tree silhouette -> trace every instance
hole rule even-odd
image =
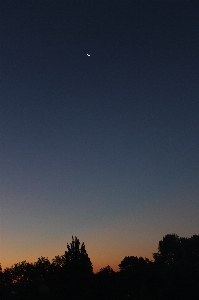
[[[85,248],[85,246],[84,241],[81,245],[79,240],[75,235],[75,239],[72,235],[72,241],[69,245],[67,242],[67,251],[65,251],[65,266],[73,273],[81,273],[85,275],[92,274],[93,268],[92,264]]]
[[[120,272],[121,271],[130,272],[140,270],[146,267],[146,266],[150,261],[147,259],[142,258],[144,257],[138,257],[140,258],[133,256],[128,256],[124,258],[119,265]]]
[[[148,281],[148,277],[149,268],[148,268],[151,263],[148,259],[144,259],[143,257],[131,256],[126,256],[121,262],[119,265],[120,272],[121,276],[121,280],[120,280],[123,284],[122,288],[124,292],[125,295],[128,295],[134,299],[140,299],[141,295],[140,293],[143,288],[143,287]]]
[[[161,289],[168,298],[172,298],[175,293],[175,299],[198,299],[199,287],[198,289],[199,271],[199,235],[194,235],[190,238],[180,237],[175,234],[167,234],[159,243],[157,253],[153,253],[154,261],[156,268],[156,273],[159,274],[159,286],[161,286]]]
[[[0,265],[0,298],[2,296],[4,292],[3,279],[3,274],[1,264]]]
[[[157,253],[153,253],[154,262],[142,257],[132,256],[126,256],[119,265],[119,272],[114,272],[109,265],[101,269],[97,274],[93,274],[93,266],[85,248],[85,244],[80,242],[78,238],[72,236],[72,242],[67,244],[67,249],[63,255],[55,257],[50,263],[49,259],[41,256],[35,263],[30,263],[23,261],[3,270],[3,272],[0,264],[0,299],[18,299],[22,300],[29,299],[48,300],[61,299],[94,299],[98,300],[107,299],[137,299],[173,299],[178,300],[185,299],[198,300],[199,290],[199,235],[194,235],[190,238],[180,237],[176,234],[166,234],[158,244],[158,249]]]
[[[109,276],[113,275],[115,273],[112,268],[108,265],[108,266],[105,267],[100,269],[101,270],[97,273],[98,275]]]
[[[66,259],[65,255],[59,256],[61,255],[56,255],[58,256],[54,256],[56,257],[52,259],[52,265],[53,269],[59,269],[64,267],[66,263]]]
[[[156,263],[162,263],[166,265],[171,267],[172,266],[185,265],[187,264],[193,267],[194,266],[199,266],[199,235],[194,235],[190,238],[179,237],[178,235],[174,234],[168,234],[162,238],[164,239],[160,241],[159,242],[158,251],[157,253],[153,253],[153,257]]]
[[[158,251],[157,253],[153,253],[153,257],[156,263],[163,263],[169,266],[173,265],[179,257],[180,253],[180,247],[181,242],[179,236],[175,234],[168,234],[162,238],[164,239],[160,241],[159,240]]]
[[[32,280],[32,275],[34,267],[33,264],[31,264],[25,261],[23,261],[13,265],[11,268],[7,269],[7,273],[10,275],[10,279],[13,284],[18,287],[24,287],[28,285]]]

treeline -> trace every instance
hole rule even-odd
[[[157,253],[153,253],[154,261],[141,257],[129,256],[124,258],[119,265],[119,271],[115,273],[110,266],[103,267],[97,274],[93,274],[93,266],[85,248],[84,242],[82,245],[77,237],[73,238],[71,243],[67,245],[67,249],[62,256],[57,256],[50,262],[48,258],[41,257],[34,263],[30,263],[23,261],[3,270],[0,268],[0,299],[5,300],[13,299],[14,300],[40,300],[95,299],[112,299],[116,300],[129,299],[141,300],[145,299],[150,300],[157,299],[194,300],[199,299],[199,235],[194,235],[190,238],[179,237],[177,234],[167,234],[159,243]]]

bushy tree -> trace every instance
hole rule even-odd
[[[158,251],[157,253],[153,253],[153,257],[156,263],[163,263],[169,266],[174,264],[176,260],[180,253],[180,239],[178,235],[174,234],[168,234],[162,238],[164,239],[160,241],[159,240]]]
[[[3,279],[3,274],[1,264],[0,265],[0,296],[2,296],[4,292]]]
[[[41,256],[34,264],[34,271],[33,275],[34,277],[34,281],[35,283],[40,285],[43,284],[47,284],[51,275],[52,269],[51,264],[48,258]]]
[[[97,273],[98,275],[109,276],[113,275],[115,273],[113,269],[109,266],[109,265],[105,267],[100,269],[101,270]]]
[[[158,253],[153,253],[153,257],[155,261],[155,263],[158,263],[166,265],[171,267],[173,266],[177,267],[178,266],[182,266],[188,265],[192,267],[197,266],[199,266],[199,235],[194,235],[190,238],[180,237],[176,234],[168,234],[163,237],[163,240],[159,241],[158,249]]]
[[[59,269],[63,268],[66,264],[66,259],[65,255],[56,255],[58,256],[54,256],[56,257],[52,259],[52,265],[53,269]]]
[[[90,258],[88,257],[87,250],[86,252],[84,241],[81,245],[79,240],[75,235],[75,239],[72,235],[72,241],[69,245],[67,242],[67,251],[65,251],[65,264],[68,269],[73,273],[80,273],[85,275],[92,274],[93,268]]]
[[[194,235],[190,238],[180,237],[176,234],[166,234],[163,238],[158,245],[158,253],[153,253],[155,270],[158,275],[156,279],[159,283],[160,289],[163,293],[169,299],[173,298],[174,293],[175,295],[175,299],[198,299],[199,287],[198,289],[199,271],[199,235]]]
[[[139,270],[146,267],[146,266],[150,261],[147,259],[142,258],[144,257],[138,257],[140,258],[133,256],[128,256],[124,258],[119,265],[120,272],[121,271],[130,272],[135,271],[139,269]]]
[[[10,278],[10,280],[14,285],[24,287],[28,285],[32,280],[32,276],[34,268],[33,264],[24,261],[17,263],[12,266],[11,267],[4,270],[5,273],[9,274]]]

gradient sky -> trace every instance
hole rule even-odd
[[[165,234],[172,233],[189,237],[194,234],[199,234],[199,50],[199,1],[144,1],[92,0],[88,1],[46,0],[2,0],[0,6],[1,13],[0,108],[0,179],[1,231],[0,258],[3,268],[24,260],[34,263],[40,255],[51,258],[64,254],[67,242],[71,242],[72,235],[77,236],[84,243],[96,271],[108,264],[116,270],[118,265],[125,256],[132,255],[152,258],[152,253],[157,251],[158,242]]]

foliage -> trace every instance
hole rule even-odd
[[[3,272],[0,264],[0,298],[5,299],[44,299],[49,300],[60,299],[115,299],[135,299],[173,299],[177,300],[186,299],[198,300],[199,288],[198,284],[199,280],[199,235],[194,235],[190,238],[180,237],[175,234],[168,234],[158,243],[158,252],[153,254],[154,262],[150,261],[146,258],[134,256],[126,256],[119,265],[119,272],[114,272],[112,268],[108,265],[100,270],[96,275],[92,273],[92,264],[85,248],[85,244],[80,242],[77,237],[72,237],[72,242],[67,245],[67,249],[63,255],[57,256],[50,262],[48,258],[42,256],[34,263],[30,263],[23,261],[3,270]]]
[[[194,266],[199,266],[199,235],[194,235],[190,238],[179,237],[178,235],[174,234],[168,234],[162,238],[164,239],[159,242],[158,251],[157,253],[153,253],[153,257],[155,261],[155,263],[163,264],[171,267],[172,266],[187,265],[187,264],[193,267]]]
[[[52,259],[52,265],[53,269],[60,269],[64,267],[66,263],[66,259],[65,255],[60,256],[58,255],[56,256],[54,256],[56,257]]]
[[[78,238],[76,236],[75,239],[72,235],[72,241],[69,245],[67,242],[67,251],[65,251],[65,266],[73,273],[77,273],[92,274],[93,267],[89,257],[85,248],[85,244],[84,243],[80,244],[80,242]]]
[[[124,258],[119,265],[120,272],[121,271],[125,271],[127,272],[140,269],[145,268],[149,261],[148,259],[144,259],[143,257],[138,257],[140,258],[133,256],[128,256]]]
[[[105,267],[100,269],[100,270],[97,274],[106,276],[110,276],[114,274],[115,273],[112,268],[108,265],[108,266]]]

